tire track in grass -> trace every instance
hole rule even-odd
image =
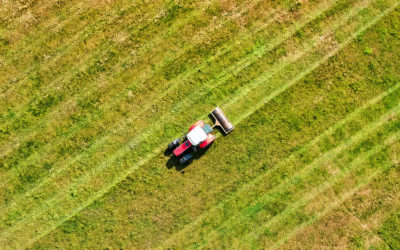
[[[111,184],[112,185],[106,185],[108,186],[97,193],[97,194],[89,199],[87,203],[80,207],[76,207],[76,208],[73,213],[78,212],[82,209],[88,205],[94,200],[101,196],[109,190],[109,188],[111,188],[121,180],[123,180],[125,177],[126,176],[136,168],[144,163],[151,159],[150,157],[153,156],[157,155],[160,151],[161,153],[161,147],[152,152],[154,153],[152,153],[148,158],[142,158],[139,162],[139,164],[135,166],[135,168],[127,169],[124,170],[122,175],[117,176]],[[41,237],[47,233],[45,232],[44,232],[37,237]],[[66,219],[70,218],[69,215]],[[63,221],[62,219],[60,223],[64,222]],[[57,227],[57,225],[54,226]],[[50,231],[52,230],[51,228]]]
[[[53,178],[50,178],[43,182],[43,181],[39,184],[40,186],[44,186],[48,184],[48,182]],[[295,33],[298,29],[294,29],[290,34],[285,35],[285,39],[287,37],[289,37]],[[28,195],[32,194],[35,189],[30,189],[29,194],[17,200],[20,200],[27,197]],[[53,175],[53,176],[57,175],[63,171],[64,169],[64,168],[59,171],[57,170]],[[72,164],[73,164],[80,160],[79,158],[77,159],[76,159],[65,168],[67,168]],[[102,138],[99,142],[99,144],[103,143],[106,138]],[[274,43],[278,45],[282,42],[284,41],[278,41]],[[115,132],[115,128],[114,128],[110,130],[113,134]],[[314,18],[319,15],[313,15]],[[152,133],[146,133],[149,135]],[[138,144],[138,142],[135,142],[135,144]],[[264,53],[266,53],[266,52],[264,49]],[[142,112],[140,113],[146,113],[144,112],[146,111]],[[147,138],[143,138],[142,140],[143,140]],[[274,48],[270,48],[270,50],[272,49]],[[129,148],[125,148],[128,149],[129,151]],[[111,133],[110,136],[112,135]],[[303,27],[302,25],[301,27]],[[298,26],[297,28],[299,28]],[[82,156],[81,154],[80,156]],[[15,202],[14,203],[15,205]]]
[[[16,139],[20,138],[24,138],[26,141],[35,136],[40,132],[38,132],[35,134],[29,132],[33,129],[30,126],[29,129],[26,129],[25,134],[19,133],[17,138],[16,137],[14,141],[10,141],[8,145],[3,145],[3,150],[0,150],[0,157],[4,156],[11,153],[15,148],[16,146],[20,145],[20,142],[17,142]],[[220,51],[210,59],[207,60],[207,63],[202,64],[201,66],[192,70],[187,74],[185,74],[186,77],[190,75],[195,73],[202,68],[208,65],[209,62],[215,60],[228,51],[229,51],[230,47],[229,46],[226,50]],[[61,111],[65,107],[63,106],[68,106],[68,102],[73,98],[71,96],[69,99],[65,100],[57,106]],[[156,97],[156,102],[160,101],[160,100],[168,95],[165,90],[160,97]],[[147,110],[141,112],[140,114],[143,114],[150,109],[152,105],[147,105],[146,108]],[[258,31],[266,26],[268,26],[264,24],[257,27]],[[46,114],[48,117],[52,117],[57,116],[53,113]],[[176,58],[179,58],[179,56],[192,48],[193,46],[186,50],[182,53],[177,55]],[[111,101],[109,106],[114,107],[115,103]],[[45,127],[38,123],[37,127]],[[143,50],[149,49],[145,46],[143,46]],[[170,91],[178,89],[176,88],[171,88]],[[229,19],[223,21],[224,25]],[[116,95],[117,100],[121,95]],[[47,122],[50,122],[45,119],[41,119]],[[146,82],[146,79],[141,81],[142,82]],[[134,117],[139,116],[136,113]],[[107,80],[103,79],[103,82]],[[116,63],[116,68],[118,65]],[[76,67],[77,69],[80,67]],[[64,76],[60,76],[60,78],[62,77]],[[243,10],[246,11],[246,9]],[[29,137],[26,136],[29,135]]]
[[[239,194],[247,192],[256,185],[257,185],[264,179],[272,172],[279,171],[282,169],[299,155],[304,152],[309,148],[316,145],[325,137],[332,134],[339,129],[350,122],[358,117],[366,110],[375,105],[384,99],[384,98],[400,89],[400,82],[398,84],[384,92],[373,98],[362,106],[351,113],[343,119],[327,129],[303,146],[297,151],[293,153],[287,158],[283,161],[279,163],[273,168],[263,174],[258,176],[254,179],[240,187],[231,195],[227,198],[221,202],[220,202],[198,217],[192,222],[188,224],[181,229],[177,232],[173,234],[161,244],[158,248],[166,248],[171,245],[178,240],[178,238],[185,234],[192,232],[196,226],[198,226],[203,220],[211,215],[215,214],[221,210],[225,207],[236,198]]]
[[[341,198],[336,200],[327,206],[327,208],[319,212],[315,215],[309,220],[302,223],[296,227],[291,231],[284,237],[280,239],[274,244],[272,248],[278,248],[285,244],[289,240],[307,226],[312,225],[341,204],[352,196],[360,189],[374,178],[388,169],[392,167],[392,163],[387,163],[384,167],[377,170],[373,172],[373,174],[362,180],[361,185],[356,185],[356,187],[349,192],[346,192]],[[389,144],[391,144],[400,139],[400,133],[398,132],[393,135],[387,140],[385,141],[384,145],[379,145],[372,149],[373,152],[368,152],[368,156],[360,160],[361,161],[365,160],[365,158],[369,157],[374,155],[385,148]],[[298,207],[303,204],[293,204]],[[309,200],[312,201],[313,197],[310,197]],[[319,194],[317,193],[314,198]]]
[[[313,168],[316,168],[325,162],[330,159],[336,158],[338,155],[352,146],[360,142],[367,136],[375,131],[387,123],[391,118],[394,114],[400,114],[400,104],[396,104],[398,105],[387,112],[383,115],[376,121],[367,125],[361,130],[351,137],[311,162],[311,163],[296,171],[295,177],[301,177],[306,176],[310,173]],[[232,215],[219,226],[219,227],[207,232],[205,236],[202,237],[202,243],[199,248],[206,245],[207,243],[217,239],[218,237],[219,231],[223,230],[223,228],[229,228],[242,222],[247,218],[247,214],[245,214],[245,207],[238,214]],[[257,200],[252,202],[259,204],[264,204],[270,201],[270,195],[281,190],[291,187],[296,185],[296,182],[291,182],[292,177],[291,179],[286,179],[271,189],[264,195]],[[282,168],[286,167],[282,164]],[[225,229],[224,231],[229,230]]]

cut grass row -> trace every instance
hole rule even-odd
[[[19,27],[13,27],[19,23],[12,20],[8,22],[11,26],[6,28],[2,35],[3,43],[1,52],[5,62],[3,66],[6,73],[1,76],[1,81],[17,84],[20,79],[20,74],[33,66],[37,66],[44,60],[42,51],[49,51],[51,47],[71,42],[67,38],[85,29],[85,25],[97,19],[102,10],[108,9],[105,2],[97,2],[97,5],[92,2],[78,3],[74,1],[69,1],[69,3],[50,12],[41,16],[39,20],[35,17],[33,22],[22,19]],[[2,98],[11,85],[5,84],[2,87]],[[26,15],[32,17],[37,15],[30,15],[36,10],[27,10]],[[112,6],[110,1],[108,7]],[[47,53],[47,57],[52,53]]]
[[[113,129],[110,130],[114,132],[115,135],[115,130]],[[32,163],[32,159],[30,159],[31,164]],[[38,158],[40,158],[39,156]],[[114,139],[115,139],[115,138],[114,137]]]
[[[98,170],[94,173],[99,174],[101,171]],[[81,178],[81,179],[87,178],[87,175],[84,178]],[[45,192],[42,191],[41,193],[45,193]],[[49,188],[48,186],[47,188]],[[100,169],[101,170],[101,169]],[[90,176],[90,175],[89,176]],[[46,193],[47,193],[47,192]],[[21,205],[22,205],[22,204]]]
[[[341,57],[333,58],[331,67],[326,66],[320,70],[322,76],[317,76],[305,81],[302,88],[297,87],[275,101],[261,113],[259,112],[245,123],[237,126],[245,136],[235,133],[224,139],[230,142],[218,142],[216,151],[210,151],[206,159],[201,160],[187,171],[184,179],[167,171],[163,171],[159,166],[166,159],[161,157],[141,171],[134,174],[127,180],[108,195],[90,208],[87,212],[78,216],[61,227],[52,239],[67,245],[80,242],[75,237],[94,239],[96,234],[108,230],[120,233],[120,237],[126,237],[133,233],[132,244],[144,244],[149,237],[156,239],[158,234],[165,234],[166,227],[172,230],[178,225],[183,224],[190,216],[192,210],[196,210],[196,199],[193,195],[204,197],[208,200],[218,200],[218,192],[224,192],[225,184],[221,189],[221,180],[228,181],[244,175],[239,172],[250,169],[242,168],[235,171],[240,163],[242,157],[248,168],[253,169],[252,164],[264,159],[266,165],[270,165],[265,158],[277,157],[279,153],[273,148],[289,148],[296,145],[296,140],[306,140],[302,137],[311,133],[303,130],[319,130],[328,124],[334,124],[338,117],[334,116],[329,119],[321,113],[321,109],[327,113],[335,112],[344,113],[349,112],[354,106],[354,102],[360,102],[368,96],[376,95],[378,89],[385,87],[384,81],[380,83],[371,80],[385,78],[386,74],[395,73],[397,69],[388,62],[369,72],[368,59],[358,59],[353,62],[354,58],[362,55],[363,46],[374,44],[379,41],[378,37],[369,35],[369,43],[356,43],[351,49],[341,53]],[[376,111],[384,112],[398,97],[398,93],[375,107],[366,114],[364,119],[356,118],[355,122],[360,121],[361,125],[349,124],[351,131],[358,128],[363,124],[368,124],[368,119],[374,119]],[[299,124],[301,131],[297,130],[284,123],[280,125],[277,131],[272,128],[276,119],[284,121],[294,114],[304,119],[304,123]],[[307,111],[311,117],[303,117],[302,102],[307,102],[304,107],[312,107],[312,103],[318,99],[321,103],[320,96],[323,99],[331,97],[331,101],[324,101],[322,107],[314,107],[314,112]],[[327,143],[347,137],[349,133],[339,130],[332,138],[322,141],[322,147],[326,147]],[[322,116],[320,123],[312,122],[313,128],[306,128],[313,115]],[[268,142],[263,142],[250,135],[255,132],[258,137],[268,137],[268,140],[276,143],[275,147]],[[358,72],[368,72],[370,76],[362,75],[369,80],[359,82]],[[326,83],[327,79],[333,79],[324,75],[328,71],[330,67],[333,75],[334,83]],[[351,94],[347,93],[354,82],[358,82],[358,90]],[[208,174],[213,168],[203,163],[210,160],[218,167]],[[166,224],[157,224],[157,216],[165,219]],[[289,112],[289,116],[279,117],[276,112]],[[163,213],[171,214],[174,219],[172,224]],[[255,153],[253,147],[259,143],[259,157]],[[95,220],[100,220],[102,224],[98,229],[95,225]],[[233,152],[221,159],[221,152]],[[108,239],[115,237],[115,233],[105,234]],[[42,246],[49,242],[47,237],[40,242]],[[339,60],[349,54],[348,62]],[[382,55],[379,48],[374,47],[376,53]],[[243,144],[247,145],[245,152],[241,152]],[[379,27],[369,33],[373,33],[383,27]],[[216,183],[213,187],[204,183]],[[155,224],[143,224],[146,220]],[[388,48],[389,58],[393,51]],[[295,98],[299,103],[290,103]],[[80,226],[84,227],[86,231],[79,230]],[[189,198],[182,201],[182,196]],[[296,107],[293,111],[288,107]],[[325,93],[326,87],[330,93]],[[111,219],[109,212],[113,211]],[[111,240],[105,243],[113,244]],[[165,201],[165,196],[170,198]],[[257,176],[257,172],[251,174]],[[283,138],[286,133],[290,134]],[[391,16],[385,20],[395,17]],[[350,103],[345,104],[346,100]]]

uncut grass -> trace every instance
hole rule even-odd
[[[364,38],[334,58],[320,69],[301,84],[289,90],[249,119],[237,126],[241,133],[235,133],[217,142],[208,152],[206,157],[195,162],[186,170],[184,175],[168,170],[162,166],[167,160],[161,156],[137,171],[107,195],[94,203],[90,208],[85,210],[79,215],[68,221],[53,233],[41,240],[39,246],[52,246],[47,244],[63,244],[72,246],[76,244],[96,244],[91,241],[86,241],[82,239],[95,239],[100,231],[104,236],[102,244],[113,246],[133,241],[132,246],[150,246],[155,243],[148,242],[147,238],[152,238],[156,243],[166,238],[169,234],[187,223],[228,194],[242,183],[253,178],[286,157],[306,142],[349,113],[367,99],[382,91],[394,82],[389,83],[386,76],[397,73],[395,66],[390,65],[393,51],[389,48],[376,49],[383,63],[369,72],[368,65],[372,58],[363,54],[362,46],[368,44]],[[369,35],[369,46],[380,40]],[[349,84],[357,81],[359,88],[353,91]],[[298,126],[292,126],[297,117],[303,117],[302,122],[298,120]],[[371,34],[384,34],[375,28]],[[369,75],[359,75],[363,68]],[[227,155],[221,156],[222,151],[231,153]],[[259,140],[265,136],[269,140]],[[110,231],[118,232],[118,237]],[[392,46],[397,43],[391,39]]]
[[[242,192],[230,202],[226,204],[220,213],[215,212],[211,215],[201,224],[198,230],[191,230],[191,236],[178,240],[184,245],[177,245],[180,247],[202,247],[206,246],[211,247],[217,247],[213,244],[224,244],[235,239],[239,238],[243,241],[252,241],[251,238],[255,235],[247,235],[248,231],[254,231],[263,222],[273,218],[276,222],[275,216],[279,215],[279,211],[289,208],[292,203],[303,197],[309,192],[314,185],[319,185],[327,181],[338,173],[334,167],[336,163],[333,159],[346,159],[358,154],[353,152],[353,147],[358,149],[364,145],[363,137],[371,133],[375,133],[378,125],[378,131],[385,133],[380,133],[371,141],[379,143],[386,138],[382,134],[391,132],[400,125],[400,121],[392,122],[391,126],[379,127],[382,119],[378,121],[367,125],[374,125],[366,130],[362,129],[353,136],[345,138],[338,146],[328,151],[308,164],[296,161],[285,164],[274,173],[244,192]],[[282,172],[291,178],[282,178]],[[387,122],[386,113],[382,122]],[[233,204],[237,204],[234,208],[230,208]],[[397,105],[397,115],[400,110]],[[276,229],[267,229],[273,232]],[[271,232],[271,235],[276,235]]]
[[[36,217],[35,216],[35,218],[36,218]]]
[[[364,187],[338,207],[324,216],[313,224],[304,227],[291,237],[287,243],[281,246],[287,248],[314,246],[324,246],[339,247],[339,243],[344,247],[357,247],[368,248],[371,246],[382,244],[380,241],[385,239],[379,237],[380,231],[386,220],[392,216],[399,208],[398,193],[400,187],[398,167],[394,166],[375,178],[371,183]],[[389,230],[385,233],[392,234],[396,232]]]
[[[139,99],[140,96],[137,96],[139,97],[138,98],[134,97],[136,98],[134,99]],[[124,79],[125,77],[125,81],[127,77],[125,75]],[[149,99],[150,99],[152,98],[150,97],[146,99]],[[136,88],[136,86],[131,86],[134,87]],[[125,90],[124,95],[125,93],[125,92],[128,90]],[[157,82],[156,80],[155,82]],[[115,89],[114,91],[116,91]],[[140,100],[142,100],[141,98]],[[192,55],[192,57],[193,57],[193,56]],[[151,93],[151,92],[150,91],[150,93]],[[144,98],[145,99],[147,98]],[[140,104],[140,101],[139,102]],[[20,137],[21,137],[21,136],[20,135]]]

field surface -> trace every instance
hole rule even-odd
[[[400,1],[396,0],[239,0],[171,1],[117,0],[34,0],[8,1],[0,1],[0,249],[61,249],[226,248],[244,249],[255,248],[359,248],[400,249]],[[236,127],[227,137],[216,131],[217,139],[204,155],[199,155],[189,166],[179,166],[163,153],[169,142],[183,134],[194,121],[201,119],[211,122],[207,114],[216,106],[220,106]]]

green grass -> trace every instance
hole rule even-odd
[[[320,242],[311,240],[319,233],[312,230],[340,208],[354,218],[346,224],[352,229],[342,239],[346,247],[396,246],[396,236],[390,237],[398,225],[393,214],[399,204],[385,200],[378,191],[397,184],[379,178],[398,167],[398,146],[400,81],[399,66],[399,12],[396,0],[359,1],[261,2],[189,2],[161,1],[148,5],[138,2],[102,3],[80,7],[67,3],[60,8],[50,1],[30,6],[29,11],[49,11],[32,24],[33,31],[14,38],[16,31],[27,28],[16,21],[21,16],[8,16],[1,24],[1,60],[6,73],[1,76],[0,129],[0,244],[7,248],[69,248],[220,247],[311,247],[315,244],[335,245],[327,233]],[[168,158],[161,154],[167,143],[179,135],[196,119],[207,119],[206,113],[217,105],[221,106],[237,128],[227,137],[220,136],[204,156],[182,170],[167,167]],[[387,206],[367,210],[360,215],[344,206],[371,184],[373,192]],[[54,32],[45,28],[59,20]],[[333,226],[323,230],[335,232],[341,229]]]

